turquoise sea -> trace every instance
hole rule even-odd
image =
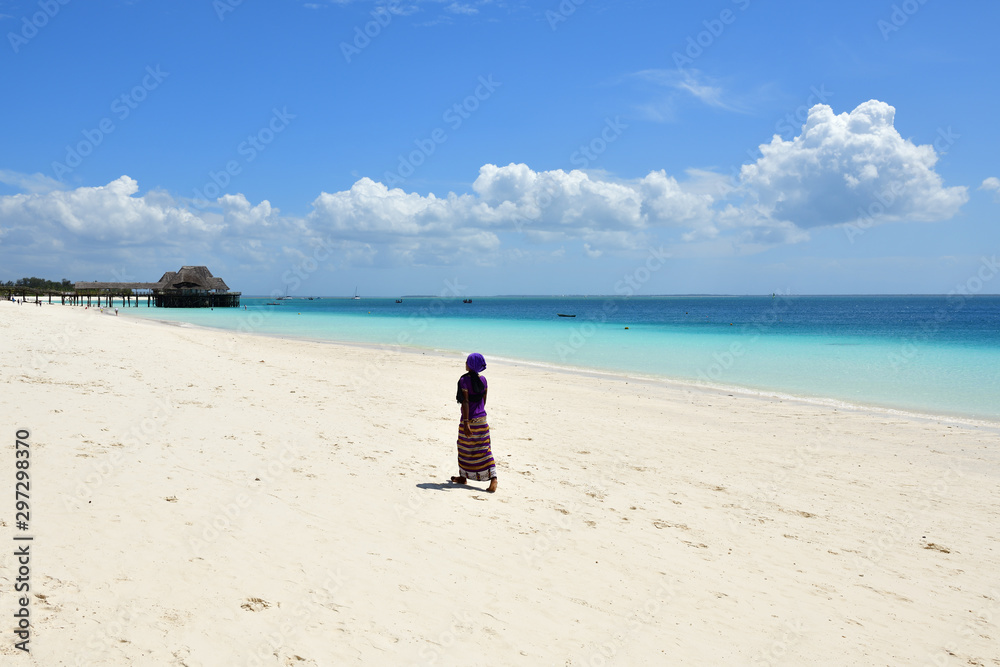
[[[1000,296],[765,296],[554,297],[474,297],[466,304],[461,297],[403,297],[400,304],[393,298],[294,298],[275,302],[268,298],[244,298],[239,309],[187,309],[121,308],[122,315],[186,322],[202,326],[275,335],[451,351],[461,355],[477,350],[489,358],[517,359],[558,366],[607,371],[832,402],[864,405],[921,413],[1000,421]]]

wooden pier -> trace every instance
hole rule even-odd
[[[88,305],[110,307],[114,301],[121,301],[125,307],[140,306],[140,299],[145,299],[147,307],[177,308],[192,308],[239,307],[241,292],[230,292],[225,282],[220,278],[213,276],[206,266],[184,266],[177,272],[166,272],[157,283],[78,282],[74,285],[75,291],[69,297],[74,305],[82,305],[85,298]]]
[[[27,303],[53,303],[56,298],[61,305],[101,307],[113,307],[116,301],[124,307],[140,307],[145,300],[145,307],[178,308],[239,308],[241,292],[231,292],[223,279],[213,276],[205,266],[183,266],[179,272],[166,272],[156,283],[122,282],[76,282],[72,291],[43,289],[17,285],[0,285],[0,299],[7,300],[19,299]]]

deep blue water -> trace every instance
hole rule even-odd
[[[507,358],[649,376],[935,414],[954,415],[1000,421],[1000,296],[780,296],[770,297],[473,297],[470,305],[457,298],[407,297],[398,305],[393,298],[285,300],[278,306],[265,305],[272,299],[243,298],[246,309],[124,309],[122,313],[222,328],[311,338],[405,346]]]

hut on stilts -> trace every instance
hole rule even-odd
[[[239,307],[241,292],[230,292],[228,286],[221,278],[213,276],[206,266],[184,266],[177,272],[170,271],[165,273],[157,283],[76,282],[73,303],[102,306],[111,306],[115,300],[120,300],[124,306],[140,305],[140,299],[145,298],[147,306],[170,308]]]

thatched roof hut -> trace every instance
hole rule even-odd
[[[241,294],[237,292],[230,292],[227,284],[220,278],[213,276],[206,266],[183,266],[178,272],[165,272],[157,283],[76,282],[74,287],[78,295],[82,292],[98,291],[98,305],[102,294],[110,302],[114,295],[123,298],[135,295],[137,290],[146,291],[147,301],[158,307],[238,307]],[[85,295],[89,303],[90,296]]]
[[[205,292],[227,293],[230,289],[221,278],[213,276],[206,266],[184,266],[177,272],[166,272],[160,279],[158,289],[163,291],[176,290],[193,290]]]

